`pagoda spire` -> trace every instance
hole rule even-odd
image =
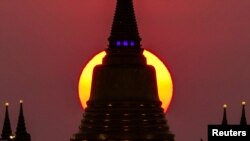
[[[123,47],[127,47],[140,48],[140,43],[141,39],[139,36],[135,15],[134,13],[133,0],[117,0],[117,3],[114,17],[112,26],[111,33],[109,39],[109,46],[110,48]]]
[[[245,107],[246,103],[244,100],[242,103],[242,113],[240,123],[240,125],[247,125],[247,121],[245,113]]]
[[[1,136],[1,140],[10,140],[10,139],[12,135],[11,125],[10,121],[8,107],[9,109],[9,103],[5,103],[6,110],[5,113],[5,118],[3,127]]]
[[[24,116],[23,109],[23,102],[24,101],[20,100],[20,108],[18,120],[16,131],[16,134],[15,141],[30,141],[31,139],[30,135],[31,134],[27,133],[26,128]]]
[[[227,105],[225,103],[223,106],[224,111],[223,109],[223,114],[222,125],[228,125],[227,117],[226,108],[227,110]]]

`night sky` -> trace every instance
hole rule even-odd
[[[15,131],[19,106],[19,99],[24,99],[24,109],[27,127],[33,141],[69,141],[71,135],[78,131],[83,112],[78,97],[78,82],[81,71],[90,58],[107,47],[115,6],[115,0],[21,0],[0,0],[0,106],[0,129],[4,118],[4,105],[6,101],[10,102],[10,115],[13,131]],[[230,124],[238,124],[240,120],[241,106],[241,101],[244,100],[249,103],[246,107],[247,116],[250,122],[250,21],[250,0],[134,0],[135,8],[139,30],[142,40],[142,47],[149,50],[159,57],[167,66],[171,73],[174,85],[174,98],[166,115],[171,130],[176,136],[176,141],[197,141],[201,138],[207,139],[207,125],[220,123],[222,119],[222,104],[228,103],[228,118]]]

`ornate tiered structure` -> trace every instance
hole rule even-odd
[[[9,113],[8,109],[9,105],[8,103],[5,104],[6,108],[5,117],[4,123],[1,136],[0,141],[31,141],[31,138],[29,133],[27,133],[26,128],[24,117],[23,110],[23,103],[21,99],[20,104],[20,108],[18,120],[17,126],[16,130],[15,135],[12,133],[10,121],[9,117]]]
[[[243,126],[247,125],[247,120],[245,112],[245,107],[246,103],[244,100],[242,103],[242,108],[241,112],[242,110],[241,114],[240,123],[239,125]],[[223,108],[223,116],[221,125],[223,126],[227,126],[228,125],[227,114],[227,106],[225,103],[223,106],[224,110]]]
[[[158,96],[155,68],[146,64],[146,60],[142,53],[143,53],[143,49],[141,47],[139,34],[134,13],[133,4],[132,0],[117,0],[117,4],[109,42],[109,46],[106,50],[107,54],[103,60],[102,65],[99,65],[94,68],[90,98],[87,103],[88,107],[86,108],[79,128],[79,132],[72,136],[71,141],[94,141],[98,140],[113,141],[137,141],[141,140],[168,141],[174,141],[174,135],[169,130],[163,109],[161,107],[161,103]]]
[[[240,121],[240,125],[247,125],[247,121],[245,111],[245,107],[246,103],[244,100],[242,103],[242,112]]]
[[[223,106],[223,114],[222,125],[228,125],[227,116],[227,105],[225,103]]]
[[[21,99],[20,104],[20,108],[18,120],[17,126],[16,130],[15,137],[14,141],[31,141],[31,137],[29,133],[27,133],[26,128],[24,116],[23,109],[23,102]]]
[[[5,111],[5,117],[3,127],[0,141],[9,141],[12,137],[13,136],[12,133],[11,125],[9,116],[9,112],[8,107],[9,109],[9,103],[5,103],[6,110]]]

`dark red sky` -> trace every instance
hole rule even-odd
[[[0,104],[4,105],[5,100],[11,103],[10,111],[13,131],[15,130],[18,111],[18,102],[20,98],[24,100],[27,127],[32,136],[32,141],[69,141],[70,136],[77,131],[81,119],[82,111],[78,98],[77,86],[80,73],[83,67],[92,56],[107,47],[107,40],[110,31],[115,5],[115,0],[62,0],[58,1],[46,0],[24,0],[20,1],[6,0],[0,0]],[[230,123],[235,124],[239,123],[241,106],[241,100],[250,101],[250,0],[244,0],[135,0],[135,6],[143,47],[158,55],[165,63],[171,71],[174,82],[174,98],[167,115],[170,128],[175,135],[177,141],[197,141],[202,137],[206,139],[207,124],[221,123],[222,113],[222,106],[225,102],[229,105],[228,114]],[[0,127],[2,126],[4,106],[0,110]],[[247,115],[250,123],[250,107],[247,105]]]

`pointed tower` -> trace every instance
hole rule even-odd
[[[29,133],[27,133],[26,128],[24,116],[23,109],[23,102],[24,101],[20,100],[20,108],[18,120],[16,131],[15,141],[31,141],[31,137]]]
[[[111,33],[109,39],[109,46],[106,50],[107,55],[104,57],[102,65],[95,66],[93,74],[90,98],[87,104],[83,118],[79,127],[79,132],[72,136],[71,141],[99,141],[97,140],[109,141],[113,140],[118,141],[170,141],[174,141],[174,135],[170,132],[168,124],[158,96],[156,77],[156,73],[154,67],[146,64],[146,60],[142,53],[143,53],[143,49],[141,47],[139,34],[136,22],[132,0],[117,0],[117,3]]]
[[[245,113],[245,107],[246,103],[244,100],[242,103],[242,113],[240,123],[240,125],[247,125],[247,121]]]
[[[0,140],[3,141],[10,141],[8,140],[12,139],[13,135],[12,134],[11,125],[9,117],[9,113],[8,109],[9,107],[9,103],[5,103],[6,110],[5,112],[5,116],[4,123],[2,131],[1,138]]]
[[[228,125],[227,116],[226,109],[227,111],[227,105],[225,103],[223,106],[224,111],[223,109],[223,114],[222,125]]]
[[[116,10],[115,13],[113,22],[112,27],[111,33],[109,39],[109,46],[110,48],[123,47],[132,47],[139,48],[141,39],[139,36],[136,20],[134,12],[133,1],[131,0],[117,0]]]

